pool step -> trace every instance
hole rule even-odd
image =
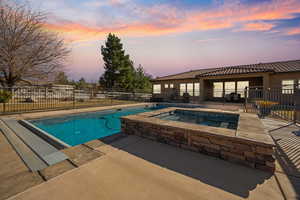
[[[32,171],[37,171],[46,168],[48,165],[37,156],[28,146],[24,144],[20,138],[16,136],[14,132],[6,126],[3,121],[0,120],[0,125],[2,133],[3,133],[16,152],[20,157],[28,168]]]
[[[49,166],[59,162],[67,159],[68,157],[53,146],[48,143],[38,136],[33,133],[29,130],[20,124],[16,119],[8,118],[3,118],[2,121],[20,138],[33,152]]]
[[[62,141],[46,132],[39,128],[35,126],[29,122],[25,120],[19,120],[18,122],[23,126],[41,138],[46,141],[50,144],[56,148],[60,150],[62,149],[71,147],[71,146]]]

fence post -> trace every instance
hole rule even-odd
[[[294,119],[293,122],[296,123],[300,123],[300,86],[299,86],[295,88],[294,97],[294,105],[295,103],[294,110],[294,117],[293,115]]]
[[[44,98],[47,103],[47,90],[48,90],[47,86],[44,86],[44,90],[45,88],[44,93]]]
[[[75,95],[75,88],[73,88],[72,92],[73,90],[73,109],[75,109],[75,100],[76,102]]]

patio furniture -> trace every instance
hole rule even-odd
[[[226,94],[225,96],[225,100],[228,102],[240,102],[241,98],[241,95],[233,92],[234,93]]]
[[[189,92],[188,94],[187,92],[183,94],[183,103],[190,103],[190,97]]]

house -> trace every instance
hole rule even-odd
[[[195,70],[157,78],[152,80],[153,86],[153,97],[163,101],[176,101],[182,99],[184,93],[188,93],[192,102],[197,102],[212,100],[221,100],[228,94],[234,93],[239,95],[242,99],[246,95],[245,88],[254,88],[264,90],[271,88],[280,88],[280,93],[292,93],[295,87],[300,84],[300,60],[292,60],[288,61],[267,63],[263,63],[244,65],[211,68]]]

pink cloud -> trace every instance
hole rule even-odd
[[[267,23],[249,23],[245,24],[243,28],[240,30],[247,31],[267,31],[271,30],[274,26],[273,24]]]
[[[130,22],[126,22],[122,25],[119,24],[114,26],[89,26],[74,22],[67,23],[59,20],[55,23],[49,23],[45,25],[47,30],[61,32],[71,41],[81,41],[92,40],[96,38],[102,37],[111,32],[127,36],[138,36],[161,35],[175,33],[179,33],[195,31],[219,30],[221,29],[232,28],[240,23],[245,31],[270,31],[274,26],[273,24],[264,22],[256,22],[259,21],[285,19],[289,19],[293,18],[295,13],[300,13],[300,2],[296,0],[287,0],[283,1],[279,0],[274,0],[271,2],[262,3],[253,5],[233,4],[226,4],[210,10],[201,12],[200,11],[186,12],[170,6],[164,5],[159,5],[147,8],[136,8],[136,15],[141,14],[142,17]],[[121,0],[109,0],[113,4],[120,4]],[[288,34],[297,34],[297,30],[296,31],[292,31]]]
[[[211,38],[207,39],[198,40],[195,42],[204,43],[218,41],[222,40],[222,38]]]
[[[288,35],[296,35],[300,34],[300,28],[292,28],[294,29],[290,29],[285,33]]]

